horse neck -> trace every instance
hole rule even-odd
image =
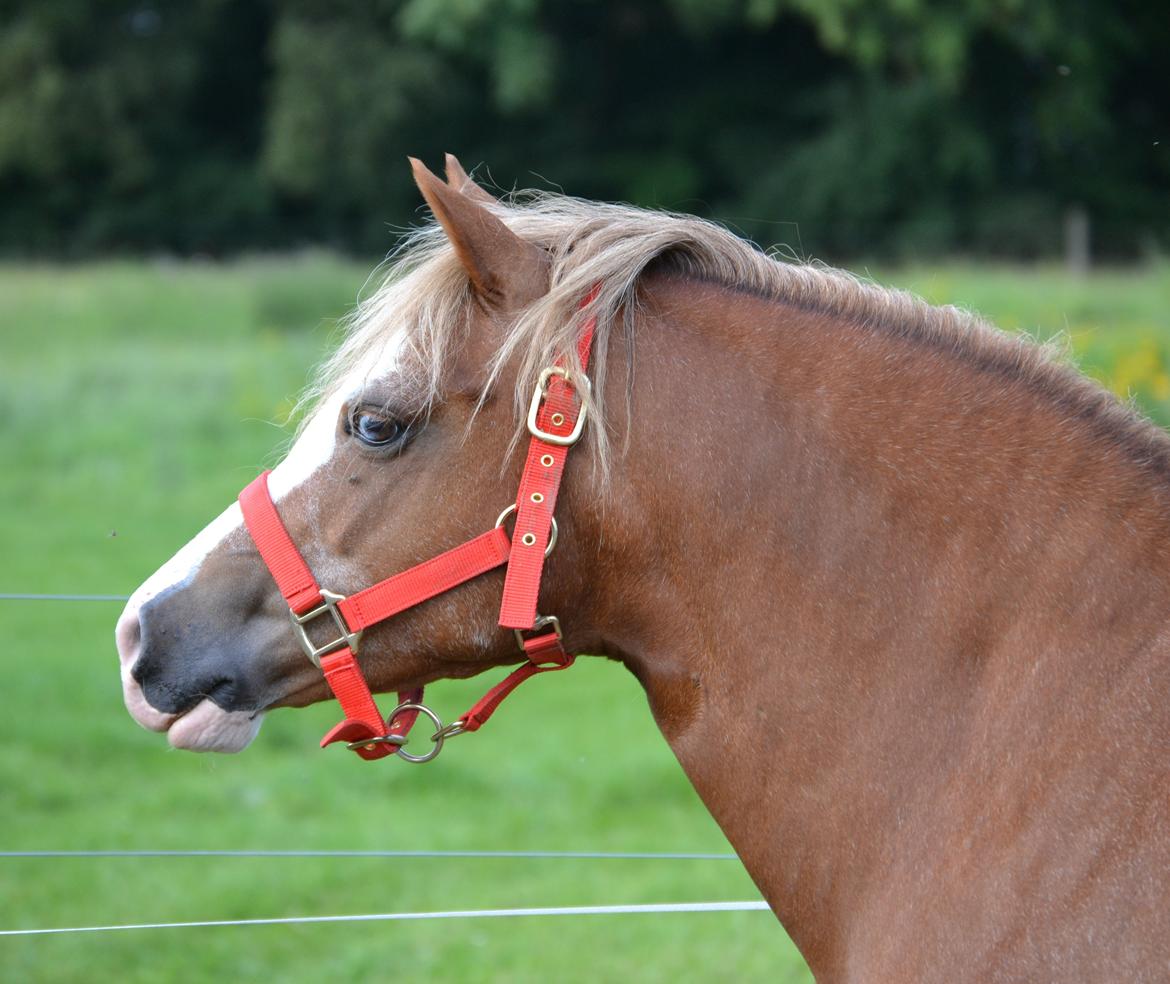
[[[827,973],[840,964],[865,902],[896,867],[912,868],[970,804],[952,786],[958,770],[989,768],[1000,750],[1022,774],[1044,759],[1037,735],[1060,734],[1062,709],[1124,662],[1150,658],[1170,604],[1166,581],[1167,505],[1155,481],[1012,377],[986,373],[933,346],[719,287],[664,277],[647,282],[639,318],[628,452],[616,468],[609,505],[595,517],[604,552],[597,560],[601,648],[627,663],[645,686],[656,719],[691,780],[815,971]]]

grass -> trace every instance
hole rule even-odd
[[[137,729],[122,708],[111,637],[118,605],[0,601],[0,625],[8,656],[0,766],[0,849],[487,849],[723,852],[729,848],[657,734],[636,683],[619,666],[591,660],[527,684],[482,733],[457,740],[432,767],[418,769],[317,750],[316,739],[336,717],[330,706],[272,714],[255,745],[239,757],[203,757],[168,751],[162,738]],[[276,459],[287,434],[277,426],[369,271],[325,256],[228,265],[109,264],[74,268],[0,266],[0,591],[127,593],[227,502],[258,469]],[[215,929],[0,939],[0,979],[13,981],[320,980],[408,971],[412,977],[484,981],[690,980],[733,973],[743,980],[808,980],[798,954],[769,914],[763,913]],[[0,860],[0,928],[415,910],[755,898],[759,895],[735,861],[248,859]],[[1064,331],[1087,370],[1140,401],[1158,420],[1169,421],[1170,272],[1163,268],[1070,281],[1057,271],[992,269],[955,265],[882,274],[930,298],[978,308],[1005,326],[1045,337]],[[484,687],[482,680],[435,685],[431,697],[446,718],[465,708]]]
[[[1132,398],[1141,410],[1163,426],[1170,426],[1170,267],[1164,263],[1153,267],[1104,270],[1082,279],[1071,278],[1058,268],[1026,268],[950,265],[877,273],[879,281],[905,287],[934,303],[950,303],[978,311],[1006,330],[1023,332],[1039,340],[1059,339],[1077,364],[1124,400]]]

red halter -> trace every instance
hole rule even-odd
[[[348,597],[321,589],[288,533],[269,494],[266,471],[249,484],[238,496],[246,525],[290,610],[297,636],[309,659],[321,668],[346,717],[324,736],[321,747],[340,740],[364,759],[376,759],[394,753],[412,762],[425,762],[437,755],[445,739],[481,727],[510,692],[534,674],[568,667],[576,659],[562,648],[560,624],[555,616],[538,616],[536,608],[544,560],[556,542],[555,503],[568,451],[581,435],[587,412],[588,378],[582,377],[586,399],[579,401],[561,360],[541,373],[526,419],[531,438],[516,501],[501,513],[494,528],[448,551]],[[399,694],[399,705],[383,720],[356,658],[362,630],[506,563],[507,568],[498,624],[515,630],[518,643],[528,660],[485,694],[462,718],[445,727],[435,713],[422,704],[423,688]],[[435,723],[434,747],[421,756],[408,753],[401,747],[420,712]],[[320,647],[312,644],[305,626],[328,613],[340,635]],[[587,365],[596,324],[596,316],[587,319],[577,344],[583,371]],[[502,525],[513,511],[516,515],[515,534],[510,541]],[[596,289],[581,304],[585,308],[596,297]]]

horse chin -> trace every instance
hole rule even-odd
[[[142,688],[125,668],[123,674],[124,699],[127,709],[136,722],[146,729],[167,734],[169,744],[176,749],[205,752],[236,753],[247,747],[256,736],[262,723],[263,712],[225,711],[209,699],[204,699],[187,711],[177,715],[159,711],[148,702]]]

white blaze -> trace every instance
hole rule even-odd
[[[269,491],[274,501],[279,501],[306,481],[332,457],[335,447],[339,413],[345,401],[344,396],[336,396],[318,408],[285,458],[273,469],[268,481]]]
[[[244,525],[239,501],[233,501],[229,506],[153,574],[135,591],[126,608],[138,611],[147,601],[172,587],[185,583],[194,577],[208,555]],[[274,501],[279,501],[308,479],[329,460],[334,451],[337,416],[344,399],[338,398],[320,406],[287,455],[269,476],[269,488]]]

